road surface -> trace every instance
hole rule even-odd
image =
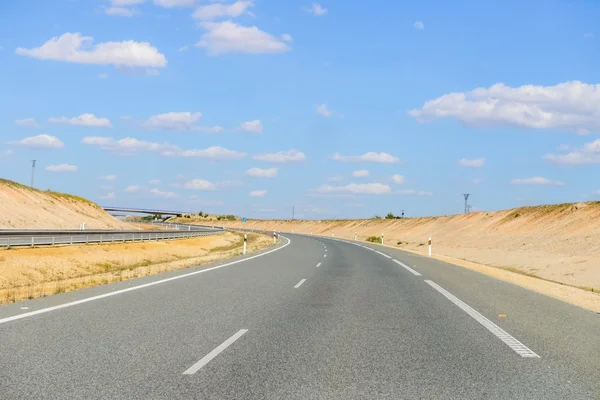
[[[0,398],[96,399],[115,398],[163,399],[600,399],[600,315],[596,314],[453,265],[377,245],[359,245],[332,239],[287,235],[276,248],[242,258],[0,307]]]

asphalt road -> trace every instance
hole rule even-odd
[[[330,239],[287,235],[276,250],[229,261],[0,307],[0,399],[99,399],[112,398],[145,399],[519,399],[600,399],[600,319],[599,315],[453,265],[375,245],[363,246]]]

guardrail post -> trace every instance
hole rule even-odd
[[[70,241],[70,245],[74,244],[73,243],[73,237],[71,234]]]
[[[10,248],[10,238],[9,236],[7,243],[7,248]]]
[[[100,244],[102,244],[103,240],[103,235],[101,235],[100,238]]]
[[[31,246],[33,249],[34,245],[34,238],[32,235],[31,242]]]

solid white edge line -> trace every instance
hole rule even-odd
[[[392,257],[386,254],[379,251],[377,251],[375,252],[387,258],[391,259]]]
[[[307,279],[303,279],[295,285],[294,288],[299,288],[306,280]]]
[[[391,260],[404,268],[416,276],[421,276],[421,274],[408,266],[405,264],[395,259]]]
[[[518,340],[509,334],[501,328],[464,302],[431,280],[426,280],[424,281],[432,287],[457,306],[464,311],[507,345],[518,354],[522,357],[527,358],[539,358],[541,357],[534,352]]]
[[[205,269],[160,280],[123,289],[66,303],[8,317],[0,319],[0,324],[9,322],[49,312],[101,299],[148,287],[167,282],[191,276],[200,274],[222,268],[236,264],[254,259],[282,249],[289,245],[291,242],[290,238],[284,237],[289,241],[285,245],[269,251],[253,256],[228,263]]]
[[[315,266],[318,267],[322,266],[321,265],[321,263],[319,263]]]
[[[242,329],[236,333],[200,360],[182,373],[185,375],[191,375],[195,373],[207,364],[219,354],[232,344],[248,331],[247,329]]]

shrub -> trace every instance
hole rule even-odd
[[[385,218],[386,219],[394,219],[396,218],[393,213],[392,214],[391,212],[387,214]]]
[[[366,238],[366,241],[376,243],[381,243],[381,238],[377,236],[370,236]]]

